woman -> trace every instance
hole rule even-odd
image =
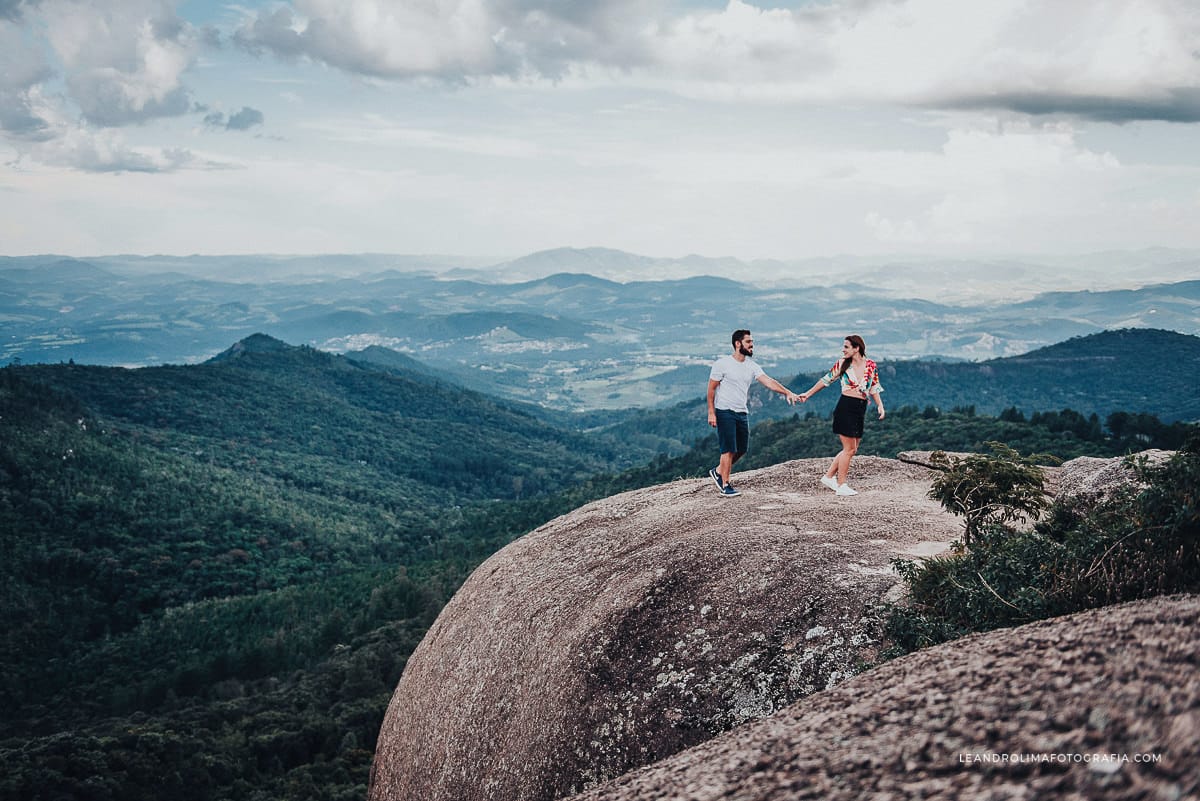
[[[863,435],[865,414],[869,399],[873,399],[878,409],[879,420],[885,419],[885,410],[879,394],[884,390],[879,383],[877,366],[874,361],[866,358],[866,344],[859,335],[849,335],[844,341],[841,359],[806,392],[799,396],[805,402],[820,390],[838,380],[841,386],[841,396],[834,412],[833,430],[840,438],[843,447],[820,482],[842,497],[858,494],[846,483],[851,459],[855,455]]]

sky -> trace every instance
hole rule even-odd
[[[795,259],[837,254],[923,253],[955,258],[1200,246],[1200,6],[1195,0],[755,0],[294,0],[230,3],[203,0],[0,0],[0,254],[438,253],[500,259],[558,247],[608,247],[646,255]]]

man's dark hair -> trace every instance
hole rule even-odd
[[[732,337],[732,345],[736,346],[743,338],[751,333],[749,330],[743,329],[738,329],[733,332]]]

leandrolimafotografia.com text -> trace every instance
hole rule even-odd
[[[958,761],[963,764],[1037,764],[1042,763],[1065,764],[1086,764],[1099,767],[1108,766],[1118,766],[1131,763],[1144,764],[1157,764],[1161,759],[1161,753],[1073,753],[1051,752],[964,752],[958,754]]]

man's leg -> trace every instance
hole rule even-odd
[[[732,452],[722,452],[720,459],[720,463],[718,468],[718,472],[722,479],[723,486],[729,484],[729,478],[732,466],[738,456]]]
[[[723,474],[723,479],[726,485],[729,483],[729,472],[734,464],[744,456],[748,448],[748,421],[746,415],[737,415],[734,420],[735,426],[735,435],[734,452],[727,454],[723,454],[723,457],[729,455],[729,466]]]
[[[734,452],[736,448],[736,426],[733,413],[723,409],[716,409],[717,429],[720,452],[720,459],[717,471],[723,486],[728,483],[730,471],[734,460]]]

